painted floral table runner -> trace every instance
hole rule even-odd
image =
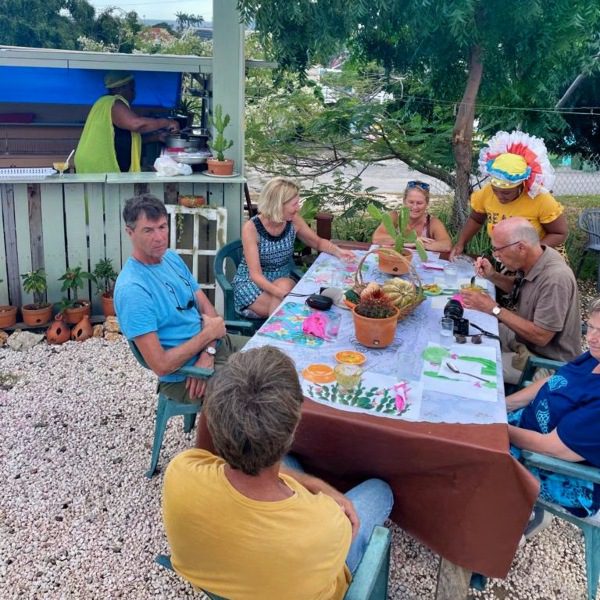
[[[383,349],[367,349],[356,341],[351,311],[334,306],[325,313],[332,324],[326,340],[303,335],[301,323],[313,311],[303,303],[307,294],[318,293],[324,286],[351,287],[354,281],[354,274],[363,253],[356,251],[356,261],[344,263],[329,255],[321,254],[293,290],[294,296],[288,296],[279,308],[247,344],[248,349],[269,344],[279,348],[293,359],[297,368],[305,395],[315,401],[342,410],[366,413],[388,418],[416,421],[489,424],[506,422],[499,344],[494,339],[484,338],[482,344],[456,344],[447,350],[439,347],[439,324],[445,304],[453,293],[428,298],[408,317],[399,323],[393,345]],[[361,383],[350,391],[342,390],[336,383],[316,384],[303,378],[302,371],[310,364],[321,363],[336,367],[335,353],[343,350],[356,350],[366,356]],[[492,333],[498,333],[497,321],[493,316],[465,309],[465,317],[480,327]],[[363,280],[383,283],[389,277],[378,270],[376,255],[370,255],[363,264]],[[397,374],[399,359],[407,352],[416,355],[415,366],[410,376],[400,379]],[[439,280],[441,270],[424,267],[417,261],[417,272],[425,284]],[[438,261],[436,254],[430,254],[427,265],[443,267],[444,261]],[[458,277],[457,286],[470,280],[471,272]],[[460,373],[451,372],[448,363],[455,367]],[[433,358],[431,348],[440,348]]]

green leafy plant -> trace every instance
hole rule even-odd
[[[404,244],[413,242],[421,260],[427,260],[427,255],[424,247],[421,241],[419,240],[415,231],[409,228],[409,209],[405,205],[398,210],[398,217],[397,224],[395,227],[391,213],[382,213],[374,204],[369,204],[367,210],[370,216],[380,221],[384,226],[387,232],[394,241],[394,249],[401,254],[404,250]]]
[[[96,264],[92,274],[98,288],[99,293],[108,297],[112,297],[114,289],[115,281],[118,275],[114,269],[111,258],[99,260]]]
[[[362,294],[358,304],[355,309],[356,313],[369,318],[378,319],[388,318],[396,314],[396,310],[390,298],[380,289],[375,289],[375,290]]]
[[[221,162],[225,161],[224,152],[233,146],[233,141],[229,140],[224,137],[224,132],[230,121],[230,115],[228,114],[223,115],[222,105],[218,104],[215,107],[213,116],[210,121],[216,132],[216,135],[213,141],[208,143],[209,146],[214,153],[216,153],[216,159]]]
[[[74,304],[80,303],[78,297],[78,290],[83,288],[85,284],[85,280],[95,281],[94,275],[88,272],[82,270],[81,266],[71,268],[67,268],[66,272],[58,279],[63,282],[61,289],[62,292],[68,292]]]
[[[70,309],[75,307],[75,301],[68,298],[63,297],[60,302],[56,303],[57,312],[64,315],[66,310]]]
[[[43,269],[40,268],[20,275],[23,281],[23,288],[25,292],[33,295],[34,302],[32,308],[39,309],[48,306],[47,297],[47,284],[46,275]]]

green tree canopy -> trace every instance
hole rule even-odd
[[[514,0],[426,0],[399,2],[392,0],[297,0],[291,3],[286,0],[239,0],[239,7],[245,19],[253,19],[266,47],[284,68],[302,72],[313,63],[326,61],[335,53],[346,49],[357,64],[375,61],[391,79],[389,88],[394,94],[394,104],[386,113],[397,113],[399,134],[408,118],[445,122],[449,112],[455,124],[451,133],[445,128],[454,153],[455,165],[453,176],[457,194],[455,220],[460,223],[466,216],[473,148],[473,129],[476,118],[480,135],[499,129],[521,128],[550,140],[560,140],[569,132],[566,123],[557,113],[549,111],[567,85],[592,59],[598,50],[600,13],[596,0],[532,0],[526,3]]]

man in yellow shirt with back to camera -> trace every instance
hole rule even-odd
[[[163,519],[172,554],[171,560],[174,570],[197,587],[230,600],[339,600],[343,598],[365,550],[374,527],[383,523],[391,511],[393,498],[390,487],[379,479],[369,479],[343,495],[323,481],[304,473],[294,459],[285,455],[291,447],[300,418],[303,395],[294,364],[290,358],[274,347],[267,346],[232,355],[225,366],[211,378],[206,391],[202,415],[217,454],[198,448],[184,451],[172,460],[165,473],[163,492]]]

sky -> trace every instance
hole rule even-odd
[[[180,12],[191,14],[201,15],[205,21],[212,21],[212,8],[213,0],[88,0],[92,5],[98,9],[102,9],[111,6],[117,6],[127,11],[136,11],[141,18],[163,20],[175,20],[175,13]]]

